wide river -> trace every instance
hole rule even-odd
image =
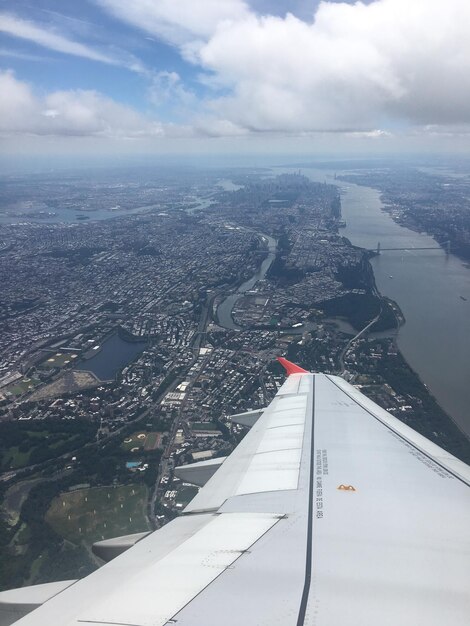
[[[416,248],[436,245],[435,240],[428,235],[415,232],[399,225],[384,211],[379,192],[371,188],[334,180],[334,172],[314,169],[302,169],[302,173],[316,181],[337,184],[341,190],[342,214],[348,226],[340,231],[355,245],[376,250],[379,240],[382,248],[393,247],[407,248],[406,251],[386,251],[371,260],[379,292],[397,301],[407,320],[398,335],[398,344],[402,354],[428,387],[441,405],[461,428],[470,437],[470,269],[458,258],[441,250],[412,251]]]

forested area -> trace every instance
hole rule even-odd
[[[39,421],[9,421],[0,423],[0,464],[3,470],[42,463],[47,460],[58,457],[69,452],[80,448],[93,439],[96,434],[97,427],[95,423],[85,419],[63,420],[48,419]]]

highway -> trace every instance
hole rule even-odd
[[[378,314],[357,334],[347,343],[339,358],[340,364],[340,374],[343,374],[345,370],[344,358],[351,347],[355,341],[361,337],[364,333],[378,321],[382,313],[382,307],[381,307]]]

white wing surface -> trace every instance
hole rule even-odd
[[[331,626],[469,626],[470,606],[470,468],[388,414],[339,377],[293,372],[234,452],[217,468],[210,469],[208,481],[178,519],[148,536],[86,578],[71,584],[17,622],[18,626],[242,626],[297,626],[306,625]]]

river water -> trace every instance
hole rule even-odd
[[[267,235],[259,233],[262,238],[267,242],[268,248],[268,255],[263,261],[258,271],[249,279],[239,286],[236,292],[226,297],[217,308],[217,315],[220,326],[230,329],[241,329],[233,320],[232,315],[232,310],[237,300],[247,291],[253,288],[256,282],[264,278],[275,257],[277,243],[275,239]]]
[[[470,436],[470,268],[452,254],[447,256],[443,250],[431,250],[413,251],[412,248],[438,245],[432,237],[398,225],[383,209],[379,191],[366,187],[334,180],[334,172],[314,169],[302,169],[302,173],[316,181],[337,184],[341,190],[342,214],[348,225],[339,231],[355,245],[376,250],[379,240],[382,248],[393,247],[409,248],[405,251],[386,251],[371,260],[377,285],[380,292],[396,301],[405,315],[406,322],[398,334],[398,345],[407,361],[425,383],[441,405],[468,436]]]

